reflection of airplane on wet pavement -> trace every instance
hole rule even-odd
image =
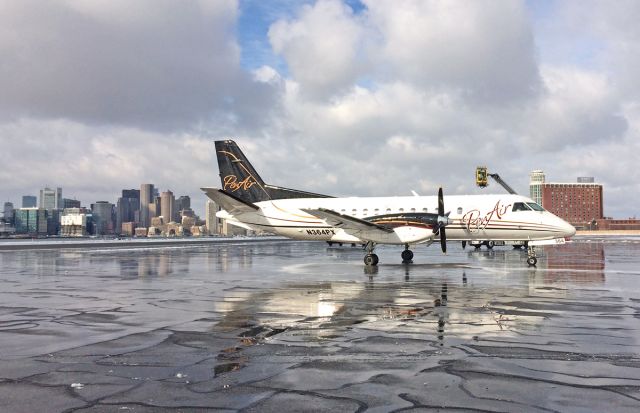
[[[402,260],[410,263],[414,255],[409,246],[420,244],[430,244],[439,239],[442,250],[446,252],[446,239],[464,241],[475,240],[528,241],[528,264],[535,265],[537,261],[534,247],[540,245],[561,244],[576,231],[570,224],[545,210],[528,198],[516,195],[481,195],[447,196],[447,213],[441,187],[437,196],[381,197],[357,197],[339,198],[269,185],[263,181],[233,140],[215,141],[222,188],[202,188],[208,196],[224,209],[217,216],[243,228],[264,230],[294,239],[366,244],[365,265],[377,265],[378,258],[373,249],[378,244],[403,245]]]

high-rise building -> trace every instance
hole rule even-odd
[[[99,201],[91,205],[93,219],[95,230],[95,235],[104,235],[113,234],[114,227],[113,220],[113,215],[114,205],[109,202],[103,201]]]
[[[22,197],[22,208],[33,208],[37,207],[37,196],[26,195]]]
[[[154,201],[154,196],[155,190],[153,184],[142,184],[140,190],[140,224],[144,227],[148,227],[150,224],[150,206]]]
[[[39,216],[38,215],[38,208],[21,208],[15,211],[15,228],[17,234],[37,234],[39,226],[38,223]]]
[[[207,200],[205,208],[205,219],[206,223],[207,231],[209,235],[218,235],[221,233],[220,228],[220,219],[215,215],[220,209],[213,200]]]
[[[16,233],[20,234],[43,235],[57,235],[55,223],[51,217],[51,212],[45,209],[39,208],[21,208],[15,211],[15,223]],[[59,217],[57,213],[55,217]]]
[[[47,224],[46,228],[46,234],[51,235],[59,235],[60,233],[61,220],[60,219],[62,210],[58,209],[51,210],[43,210],[47,212],[46,219]]]
[[[117,200],[116,209],[116,221],[115,232],[119,234],[122,233],[122,224],[136,222],[136,214],[140,209],[140,190],[131,189],[131,190],[122,190],[122,197]],[[130,227],[135,229],[135,224],[134,226]],[[133,230],[129,231],[133,233]]]
[[[63,214],[60,219],[61,223],[61,228],[60,235],[64,237],[80,237],[88,234],[88,224],[86,211],[81,208],[69,208],[63,210]]]
[[[169,190],[165,191],[167,192],[162,192],[161,197],[161,214],[163,217],[165,222],[167,223],[176,221],[175,204],[175,198],[173,193]]]
[[[5,202],[4,205],[3,209],[3,213],[4,221],[8,223],[13,224],[14,220],[14,207],[13,203],[9,202]]]
[[[47,187],[40,191],[40,201],[39,208],[49,210],[58,209],[62,209],[63,206],[62,201],[62,188],[51,189]]]
[[[178,213],[183,210],[186,210],[191,208],[190,201],[191,201],[189,196],[180,196],[180,197],[176,199],[176,212]]]
[[[155,217],[162,216],[161,205],[161,197],[159,196],[155,196],[153,202],[150,206],[150,215],[151,217]]]
[[[73,199],[63,198],[62,205],[62,209],[79,208],[81,208],[81,201]]]
[[[530,173],[530,198],[535,202],[540,205],[542,205],[542,186],[545,182],[545,173],[541,170],[535,170]]]

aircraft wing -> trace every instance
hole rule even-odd
[[[243,213],[259,211],[259,207],[251,203],[248,203],[234,196],[230,193],[221,189],[215,188],[201,188],[209,198],[215,202],[231,215],[237,215]]]
[[[364,232],[370,233],[379,231],[382,236],[393,232],[393,230],[376,224],[371,222],[350,216],[341,214],[331,210],[321,208],[319,209],[304,209],[302,210],[320,219],[322,219],[329,225],[342,229],[351,235],[357,236]]]

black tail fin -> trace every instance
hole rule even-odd
[[[220,174],[222,189],[233,194],[235,196],[246,202],[254,203],[271,199],[271,196],[265,187],[265,183],[255,170],[251,164],[235,142],[231,140],[225,140],[223,141],[215,141],[217,158]]]
[[[243,201],[251,203],[276,199],[305,198],[325,198],[329,196],[285,188],[275,186],[266,184],[258,174],[236,143],[232,140],[215,141],[217,158],[220,174],[222,189]]]

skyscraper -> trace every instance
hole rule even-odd
[[[54,209],[63,209],[62,198],[62,188],[57,188],[54,190],[47,187],[40,191],[40,201],[39,208],[48,210],[50,211]]]
[[[175,205],[175,198],[173,193],[169,190],[165,191],[167,192],[162,192],[161,197],[161,213],[166,223],[172,222],[176,222]]]
[[[4,205],[3,211],[3,215],[5,222],[12,224],[13,224],[14,220],[14,207],[13,203],[9,202],[5,202]]]
[[[144,227],[148,227],[150,224],[150,206],[154,201],[154,184],[142,184],[140,190],[140,224]]]
[[[37,207],[37,196],[26,195],[22,197],[22,208],[33,208]]]
[[[15,215],[15,223],[16,233],[21,234],[37,234],[39,228],[38,221],[39,218],[38,213],[38,209],[34,207],[29,208],[23,208],[16,210]]]
[[[216,217],[216,213],[217,213],[219,209],[215,202],[211,200],[207,200],[206,207],[205,216],[207,231],[209,235],[215,235],[220,234],[219,218]]]
[[[113,234],[113,211],[114,205],[109,202],[103,201],[99,201],[91,205],[93,220],[95,227],[95,235],[100,235]]]
[[[188,196],[180,196],[176,201],[176,212],[179,213],[183,210],[190,209],[190,197]]]
[[[122,197],[117,200],[116,213],[116,223],[115,232],[119,234],[122,230],[122,224],[124,223],[136,221],[136,212],[140,210],[140,190],[132,189],[130,190],[122,190]]]

